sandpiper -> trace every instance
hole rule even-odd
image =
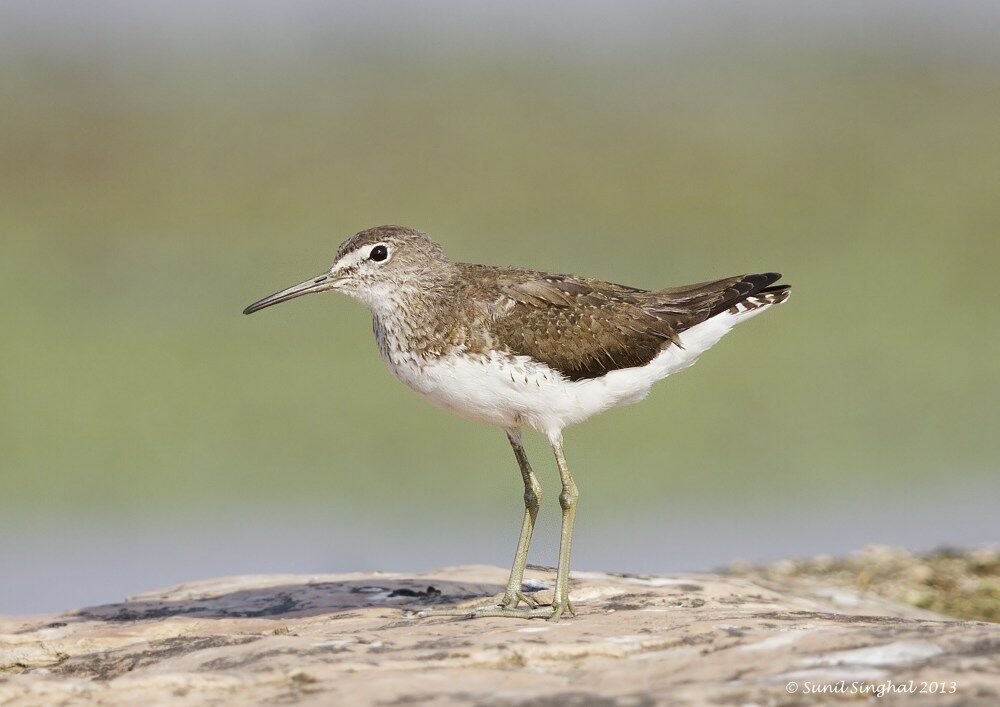
[[[440,246],[415,229],[389,225],[364,230],[342,243],[328,272],[263,298],[244,309],[245,314],[310,293],[340,291],[362,302],[372,311],[374,332],[381,358],[395,375],[424,398],[463,417],[503,428],[511,445],[523,479],[525,511],[511,574],[502,600],[452,612],[477,617],[542,617],[554,620],[573,611],[568,592],[570,552],[579,493],[563,453],[563,429],[608,409],[637,402],[646,396],[654,382],[688,367],[735,325],[789,298],[789,285],[775,285],[779,273],[743,275],[669,289],[647,290],[587,278],[522,269],[451,262]],[[553,604],[542,606],[522,592],[522,579],[542,491],[520,441],[524,426],[542,433],[553,449],[561,481],[562,526]]]

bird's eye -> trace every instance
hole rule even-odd
[[[369,259],[378,262],[384,261],[388,256],[388,251],[385,245],[376,245],[372,250],[369,255]]]

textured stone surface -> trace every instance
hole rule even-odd
[[[961,619],[1000,621],[1000,546],[988,546],[965,550],[942,548],[930,552],[914,553],[900,548],[870,545],[846,557],[819,556],[810,558],[786,559],[762,566],[737,565],[730,568],[730,573],[773,582],[799,577],[817,578],[830,585],[850,588]]]
[[[904,683],[909,680],[955,682],[953,695],[892,694],[878,701],[884,704],[1000,704],[1000,629],[997,624],[954,620],[803,577],[765,578],[707,575],[633,576],[576,572],[571,587],[578,615],[554,625],[541,620],[416,618],[412,610],[465,603],[502,591],[506,570],[472,565],[415,575],[377,573],[310,576],[246,576],[191,583],[134,597],[124,602],[51,616],[0,618],[0,705],[115,704],[485,704],[513,705],[798,704],[841,702],[850,695],[809,695],[809,685]],[[550,571],[530,570],[527,578],[542,599],[552,579]],[[800,690],[792,696],[785,687],[794,680]]]

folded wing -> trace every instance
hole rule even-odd
[[[680,345],[679,334],[698,323],[738,305],[746,299],[764,290],[781,277],[775,273],[740,276],[657,291],[649,291],[601,281],[564,275],[545,275],[531,273],[520,277],[510,276],[495,284],[496,300],[493,304],[491,329],[498,342],[514,353],[540,361],[572,380],[596,378],[614,370],[646,365],[668,344]]]

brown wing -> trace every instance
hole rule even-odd
[[[775,274],[740,276],[659,291],[648,291],[600,281],[561,275],[526,273],[522,278],[506,277],[496,284],[497,300],[493,308],[492,329],[497,341],[516,354],[529,356],[548,365],[572,380],[595,378],[617,369],[641,366],[649,362],[669,343],[679,344],[678,335],[688,328],[731,307],[780,278]]]

